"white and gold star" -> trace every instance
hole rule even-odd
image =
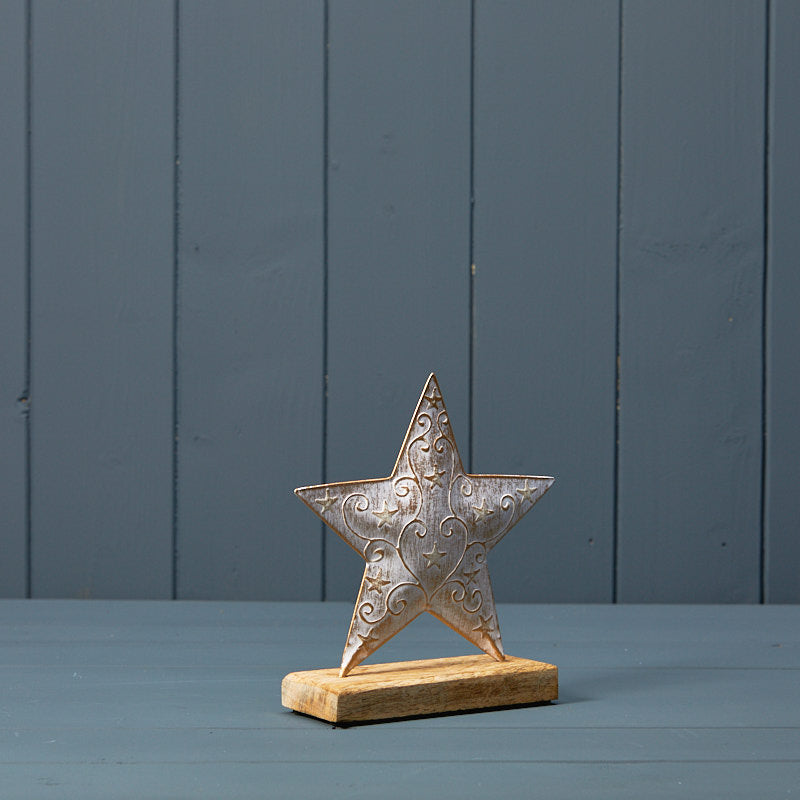
[[[354,667],[424,611],[428,611],[498,661],[504,657],[486,559],[486,555],[553,484],[552,477],[508,475],[470,475],[464,471],[436,377],[431,374],[423,390],[393,470],[387,478],[328,484],[295,489],[296,494],[367,562],[342,659],[340,675],[345,677]]]

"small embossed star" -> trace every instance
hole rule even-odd
[[[485,617],[480,617],[480,624],[472,630],[477,632],[484,636],[488,636],[492,633],[493,629],[491,622],[491,617],[483,618]]]
[[[446,557],[447,553],[438,551],[435,544],[432,552],[422,554],[427,561],[426,567],[436,566],[440,568],[442,559]]]
[[[342,677],[423,612],[429,612],[497,660],[504,658],[486,555],[549,489],[555,479],[543,476],[496,475],[471,475],[464,471],[436,377],[431,374],[423,390],[391,474],[386,478],[327,484],[295,489],[296,494],[365,560],[365,569],[339,671]]]
[[[387,501],[384,501],[382,510],[378,512],[371,512],[380,520],[378,523],[378,529],[392,522],[392,518],[398,511],[398,509],[387,509]]]
[[[475,576],[479,575],[480,569],[476,569],[474,570],[464,570],[463,574],[466,579],[466,586],[468,586],[475,580]]]
[[[360,641],[362,645],[367,645],[371,642],[376,640],[379,638],[371,631],[369,631],[365,634],[359,633],[355,634]]]
[[[443,400],[441,395],[437,388],[434,387],[430,394],[423,394],[424,399],[426,400],[429,406],[434,408],[438,410],[441,403],[443,406]]]
[[[391,581],[382,579],[382,570],[378,569],[376,576],[368,576],[364,578],[367,583],[370,591],[374,591],[382,595],[383,587],[391,584]]]
[[[523,499],[534,503],[532,495],[535,493],[536,489],[537,488],[528,486],[527,480],[526,479],[524,486],[516,489],[516,492],[521,495]]]
[[[446,475],[445,470],[437,471],[435,468],[431,475],[424,475],[423,478],[428,481],[429,481],[432,486],[442,487],[442,476]]]
[[[481,506],[473,506],[475,522],[481,521],[488,516],[494,513],[494,512],[491,508],[487,508],[485,498],[482,502]]]
[[[313,501],[320,506],[323,512],[327,512],[333,504],[337,501],[338,497],[330,495],[329,487],[326,487],[325,496],[322,498],[318,498]]]

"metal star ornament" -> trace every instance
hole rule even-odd
[[[367,562],[357,599],[339,673],[341,678],[424,611],[428,611],[499,662],[504,656],[486,557],[488,553],[553,484],[552,476],[472,475],[464,472],[437,379],[432,373],[425,385],[391,474],[387,478],[328,484],[298,488],[294,493]]]

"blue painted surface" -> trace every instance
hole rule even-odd
[[[317,0],[271,3],[222,1],[183,5],[180,18],[179,208],[177,365],[178,369],[177,426],[176,596],[183,598],[301,599],[319,595],[322,567],[320,556],[308,558],[309,551],[319,550],[319,535],[291,491],[295,486],[319,481],[322,419],[322,189],[323,7]]]
[[[766,434],[765,485],[765,599],[770,602],[800,602],[800,512],[796,490],[800,482],[800,429],[797,416],[800,409],[800,358],[797,351],[800,338],[800,316],[797,311],[800,292],[798,202],[800,194],[800,108],[796,100],[800,92],[800,4],[784,0],[777,0],[771,7],[769,126],[768,231],[766,297],[765,399]]]
[[[758,3],[663,2],[626,3],[623,14],[620,247],[620,381],[618,503],[618,598],[622,601],[755,602],[760,594],[762,427],[762,292],[764,269],[764,135],[766,22],[763,7]]]
[[[26,428],[29,407],[26,368],[27,303],[26,146],[26,16],[24,2],[0,3],[0,109],[0,173],[3,177],[0,192],[0,241],[2,248],[0,259],[0,383],[0,516],[0,596],[17,597],[25,595],[27,578]]]
[[[174,105],[172,13],[168,4],[95,1],[72,5],[56,2],[32,3],[31,76],[31,367],[30,432],[32,593],[36,596],[170,597],[172,504],[173,148]]]
[[[116,602],[0,601],[0,642],[4,656],[0,674],[6,687],[0,718],[0,768],[3,800],[38,798],[272,798],[332,798],[485,797],[621,800],[695,798],[776,800],[795,796],[800,779],[800,606],[510,605],[498,607],[507,651],[558,666],[560,699],[552,704],[339,728],[281,707],[280,683],[286,673],[337,665],[351,610],[347,603]],[[433,617],[424,614],[369,659],[374,663],[465,654],[471,646]]]
[[[521,601],[797,602],[800,598],[797,486],[797,224],[797,5],[784,0],[660,2],[374,3],[346,0],[163,3],[117,0],[69,6],[48,0],[32,4],[30,42],[24,2],[2,1],[2,261],[0,389],[0,596],[34,596],[328,599],[355,593],[360,563],[290,495],[294,485],[388,475],[420,386],[433,369],[441,379],[462,453],[476,471],[555,473],[554,490],[518,530],[521,554],[496,553],[497,598]]]

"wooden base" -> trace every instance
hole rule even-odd
[[[358,666],[346,677],[340,678],[336,668],[290,673],[282,681],[282,703],[285,707],[332,722],[347,723],[536,703],[554,700],[558,697],[557,666],[508,656],[501,663],[484,654],[467,656]]]

